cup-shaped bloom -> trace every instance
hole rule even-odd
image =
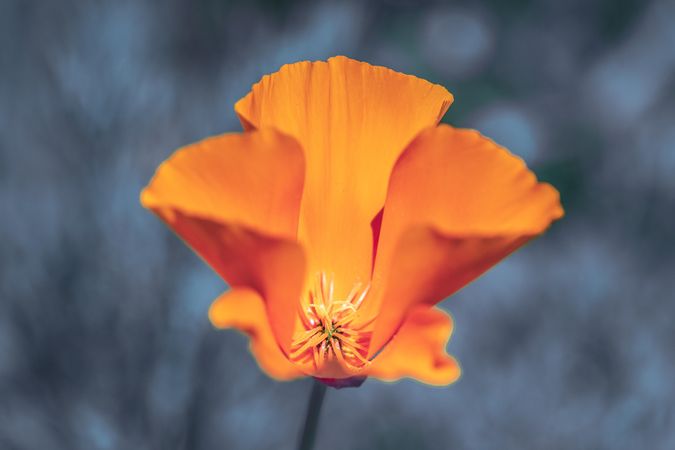
[[[459,377],[459,366],[444,350],[452,329],[451,316],[434,306],[534,237],[563,215],[557,190],[539,181],[520,159],[477,132],[438,124],[454,98],[445,88],[414,77],[340,56],[324,62],[302,62],[283,66],[278,72],[264,77],[234,106],[245,132],[212,137],[179,150],[161,165],[141,196],[142,204],[153,211],[220,275],[232,288],[214,301],[209,313],[213,325],[236,328],[250,336],[252,351],[263,370],[279,380],[311,375],[334,385],[371,376],[390,381],[408,376],[430,384],[449,384]]]

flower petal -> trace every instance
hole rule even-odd
[[[250,339],[250,348],[259,365],[269,376],[279,380],[288,380],[304,376],[286,357],[278,346],[270,327],[263,300],[255,291],[244,288],[237,288],[224,293],[214,301],[209,311],[209,317],[214,326],[221,328],[233,327],[246,334]]]
[[[294,239],[296,235],[304,178],[304,157],[297,141],[270,129],[239,134],[226,134],[206,139],[178,150],[158,168],[154,177],[141,195],[141,202],[146,208],[179,210],[188,215],[211,219],[218,222],[239,224],[266,234]]]
[[[153,179],[141,195],[142,204],[153,211],[226,280],[232,286],[247,286],[257,291],[265,300],[272,329],[283,349],[289,347],[295,321],[295,307],[304,282],[305,260],[302,248],[294,241],[304,173],[303,156],[295,141],[278,133],[268,130],[256,132],[218,136],[181,149],[159,167]]]
[[[407,317],[400,329],[380,354],[376,356],[368,370],[368,375],[387,381],[394,381],[404,377],[409,377],[428,384],[437,385],[446,385],[454,382],[459,378],[461,370],[455,359],[446,353],[445,348],[452,332],[452,320],[449,314],[439,308],[421,307],[414,309]]]
[[[335,275],[337,296],[345,296],[357,281],[368,282],[372,271],[372,252],[373,234],[370,224],[384,203],[389,175],[396,160],[410,140],[422,129],[438,123],[453,99],[447,89],[418,78],[343,57],[334,57],[325,62],[302,62],[283,66],[278,72],[264,78],[253,87],[251,92],[236,104],[235,109],[246,129],[272,126],[297,139],[305,151],[307,173],[300,216],[299,237],[308,252],[310,273],[324,271]]]
[[[539,183],[521,160],[473,130],[461,130],[442,125],[422,132],[400,158],[393,171],[385,206],[375,265],[373,299],[367,306],[380,310],[369,352],[376,353],[399,327],[411,307],[421,304],[434,304],[456,291],[549,226],[551,222],[563,215],[557,191],[546,183]]]

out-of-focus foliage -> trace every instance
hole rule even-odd
[[[159,162],[178,147],[208,135],[240,129],[231,106],[261,76],[288,62],[343,54],[428,78],[451,89],[456,99],[445,120],[457,126],[475,127],[524,158],[535,171],[560,189],[568,216],[545,235],[443,304],[455,315],[456,331],[448,349],[463,363],[463,379],[442,390],[408,382],[391,385],[368,381],[362,388],[329,393],[318,440],[322,449],[432,448],[503,449],[675,449],[675,298],[675,30],[673,1],[497,1],[445,3],[431,1],[315,2],[180,0],[59,1],[5,0],[0,5],[0,449],[178,449],[293,448],[309,385],[306,381],[278,384],[260,374],[240,334],[212,330],[206,314],[209,303],[226,286],[138,203],[138,193]]]

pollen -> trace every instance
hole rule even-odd
[[[371,331],[366,331],[372,323],[373,319],[364,321],[358,312],[371,286],[356,283],[345,299],[336,299],[334,295],[334,280],[322,272],[316,275],[316,279],[307,296],[300,301],[300,316],[303,327],[294,335],[291,347],[290,359],[300,363],[311,363],[318,370],[330,362],[336,362],[349,371],[358,371],[370,363],[367,357]]]

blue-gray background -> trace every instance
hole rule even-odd
[[[160,161],[178,147],[209,135],[240,129],[231,107],[259,77],[284,63],[343,54],[427,78],[452,90],[456,99],[445,120],[458,126],[475,127],[522,156],[540,177],[559,187],[568,215],[552,230],[443,304],[456,318],[456,331],[447,349],[463,363],[463,378],[448,388],[433,388],[410,381],[390,384],[370,380],[360,389],[329,391],[318,438],[320,449],[675,449],[675,47],[675,5],[672,1],[602,0],[491,1],[444,4],[432,1],[327,2],[142,0],[80,1],[1,0],[0,13],[0,449],[291,449],[299,429],[311,382],[276,383],[259,371],[241,334],[211,329],[206,314],[210,302],[225,285],[137,201],[139,192]]]

